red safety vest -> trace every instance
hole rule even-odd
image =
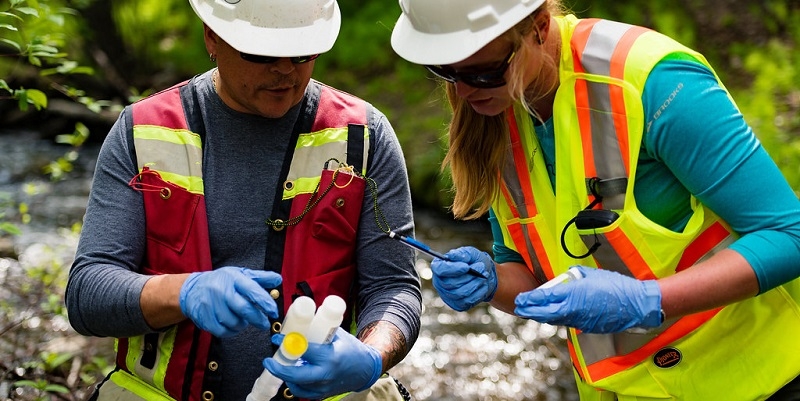
[[[355,241],[365,190],[364,175],[368,159],[370,137],[367,127],[368,104],[351,95],[313,81],[309,86],[319,88],[318,104],[304,104],[305,110],[314,110],[314,119],[296,133],[297,145],[280,181],[284,183],[283,194],[273,209],[273,230],[269,236],[266,266],[280,266],[283,281],[280,289],[271,293],[283,310],[277,322],[281,321],[293,298],[302,295],[311,296],[319,305],[326,296],[335,294],[349,301],[343,328],[349,326],[352,311],[355,274]],[[186,115],[185,110],[199,110],[196,104],[189,108],[182,106],[195,101],[194,84],[184,82],[132,105],[132,137],[140,172],[131,182],[131,187],[143,194],[147,232],[147,255],[142,267],[142,274],[188,273],[212,270],[207,217],[202,186],[202,141],[204,128],[200,115]],[[177,400],[206,401],[213,399],[219,388],[221,373],[215,357],[217,339],[186,320],[166,331],[132,338],[118,338],[117,372],[126,374],[114,380],[114,372],[109,378],[116,386],[133,392],[146,399],[151,390]],[[330,158],[346,164],[329,163],[329,168],[321,169]],[[280,325],[273,322],[273,332],[280,331]]]

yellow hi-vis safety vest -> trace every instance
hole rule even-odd
[[[613,270],[642,280],[662,278],[700,262],[732,243],[739,236],[709,209],[692,198],[693,214],[682,232],[674,232],[651,222],[637,209],[633,189],[644,124],[641,95],[646,79],[656,63],[671,53],[686,53],[711,68],[701,55],[650,29],[598,19],[580,20],[569,16],[557,19],[562,36],[562,54],[560,62],[560,87],[555,98],[554,133],[556,139],[555,194],[552,188],[530,115],[518,104],[508,111],[511,141],[509,161],[502,175],[501,196],[492,205],[503,234],[504,245],[520,254],[540,283],[578,264]],[[569,328],[568,344],[582,400],[757,400],[768,397],[800,373],[800,358],[787,356],[800,354],[800,342],[796,338],[800,325],[800,280],[795,280],[756,297],[721,308],[668,320],[660,328],[609,334],[588,334]],[[606,227],[577,229],[573,217],[588,208],[600,206],[620,216]]]

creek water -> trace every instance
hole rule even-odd
[[[565,329],[514,317],[483,304],[467,312],[455,312],[444,304],[431,285],[430,257],[419,254],[415,265],[422,279],[424,308],[420,336],[407,357],[390,371],[410,392],[414,400],[545,400],[549,401],[578,399],[565,342]],[[30,223],[21,226],[23,233],[18,236],[0,236],[0,263],[10,250],[20,257],[36,257],[44,247],[58,250],[63,268],[68,270],[77,241],[77,234],[67,229],[82,219],[99,146],[93,145],[81,149],[66,180],[53,182],[41,173],[41,167],[71,151],[68,147],[58,146],[47,140],[41,140],[32,132],[4,132],[0,131],[0,197],[0,212],[12,219],[17,218],[18,208],[7,208],[1,200],[10,199],[15,204],[27,204]],[[472,245],[488,251],[492,245],[489,227],[485,222],[457,223],[443,215],[424,210],[415,210],[416,236],[436,250],[443,252],[462,245]],[[71,329],[63,321],[55,326],[69,335]]]

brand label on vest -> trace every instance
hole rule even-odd
[[[653,361],[655,365],[661,368],[669,368],[678,364],[681,360],[682,356],[679,350],[675,348],[671,347],[667,347],[662,349],[655,353],[653,357]]]

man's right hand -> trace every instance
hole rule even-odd
[[[462,247],[448,251],[445,255],[450,261],[435,258],[431,264],[433,275],[433,284],[443,301],[454,310],[465,311],[482,302],[488,302],[494,297],[498,284],[495,264],[488,254],[473,247]]]
[[[282,280],[279,274],[272,272],[247,269],[239,267],[227,266],[207,272],[191,273],[180,289],[179,302],[181,311],[199,327],[219,337],[226,337],[235,335],[250,325],[263,329],[269,329],[270,323],[269,318],[277,319],[278,315],[277,304],[265,289],[272,289],[281,284]]]

